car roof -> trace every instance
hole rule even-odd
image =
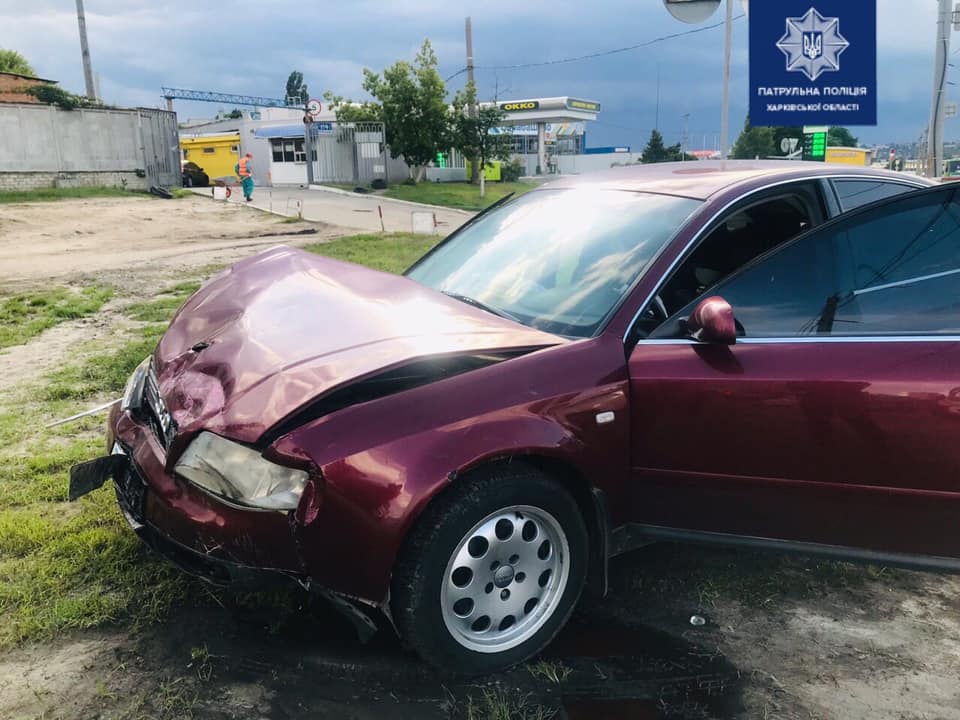
[[[934,184],[919,176],[868,167],[829,164],[817,162],[767,160],[729,160],[725,161],[695,161],[631,165],[583,175],[569,176],[547,183],[542,187],[551,189],[590,186],[598,188],[652,192],[705,200],[716,194],[742,184],[763,185],[796,179],[851,175],[892,179],[920,184]]]

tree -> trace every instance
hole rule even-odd
[[[679,143],[671,146],[665,146],[662,135],[658,130],[654,129],[651,133],[650,139],[647,145],[643,150],[641,162],[645,164],[667,162],[671,162],[683,160],[696,160],[696,157],[683,152]]]
[[[16,51],[0,48],[0,72],[31,76],[35,76],[35,72],[25,57]]]
[[[509,159],[512,153],[512,136],[497,132],[502,125],[506,115],[495,102],[478,108],[475,113],[470,110],[477,105],[476,85],[469,81],[464,89],[456,94],[453,101],[452,134],[452,146],[470,158],[479,171],[481,190],[480,196],[485,197],[485,184],[484,169],[490,161]]]
[[[858,147],[858,138],[854,137],[850,131],[846,128],[841,126],[831,126],[828,130],[827,144],[831,147]]]
[[[336,119],[339,123],[356,122],[365,122],[382,121],[382,107],[375,103],[357,103],[328,91],[322,94],[329,107],[334,111]]]
[[[36,97],[40,102],[57,106],[65,110],[73,110],[77,108],[103,108],[108,106],[103,105],[100,101],[73,94],[55,85],[42,84],[24,89],[26,93]]]
[[[642,154],[642,162],[646,164],[664,162],[668,161],[668,155],[664,144],[662,135],[658,130],[654,129],[651,133],[650,139]]]
[[[367,69],[364,70],[363,88],[379,102],[382,119],[385,124],[387,139],[393,157],[403,156],[412,169],[412,175],[416,181],[422,180],[427,165],[438,153],[450,148],[450,111],[445,99],[446,92],[444,83],[437,69],[438,60],[429,40],[425,40],[413,65],[405,61],[399,61],[383,71],[382,76]]]
[[[288,103],[299,103],[304,104],[308,102],[309,96],[307,85],[304,83],[303,74],[299,71],[294,70],[289,74],[286,84],[285,97]]]
[[[733,146],[730,157],[737,159],[744,159],[765,158],[780,154],[780,148],[775,146],[773,129],[768,127],[755,127],[750,124],[749,115],[745,120],[743,129]]]
[[[242,119],[243,115],[242,111],[238,108],[235,108],[224,116],[228,119]]]

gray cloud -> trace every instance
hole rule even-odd
[[[106,100],[119,104],[161,105],[160,85],[272,96],[281,96],[287,73],[296,67],[304,72],[313,95],[328,90],[360,98],[363,66],[379,70],[398,58],[411,59],[424,36],[432,39],[446,76],[464,67],[463,16],[473,15],[480,94],[490,97],[498,86],[502,96],[579,95],[598,100],[605,106],[599,122],[589,130],[589,144],[643,144],[654,122],[657,66],[661,68],[660,125],[668,139],[679,139],[685,113],[690,113],[689,131],[696,145],[719,131],[721,31],[714,30],[644,49],[580,63],[537,68],[492,70],[490,66],[562,58],[632,44],[682,29],[655,0],[596,0],[588,4],[549,0],[486,0],[482,3],[445,0],[357,0],[306,4],[299,0],[235,0],[229,4],[171,0],[163,4],[145,0],[86,0],[92,57]],[[881,92],[880,128],[857,128],[862,139],[880,141],[915,138],[926,121],[932,75],[935,3],[912,0],[878,0]],[[25,53],[41,75],[60,80],[69,90],[83,89],[74,5],[67,0],[0,0],[0,45]],[[742,19],[737,25],[731,119],[732,137],[742,124],[747,96],[747,24]],[[213,113],[217,106],[182,103],[177,108],[186,117]],[[960,136],[960,127],[947,126],[949,136]],[[450,83],[452,90],[463,84],[461,75]]]

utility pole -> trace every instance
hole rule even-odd
[[[659,131],[659,123],[660,101],[660,65],[658,62],[657,69],[657,81],[656,104],[655,126],[655,130]]]
[[[725,52],[723,78],[722,111],[721,126],[721,159],[726,160],[728,156],[729,118],[729,98],[730,90],[731,58],[733,11],[733,0],[726,0],[725,41]]]
[[[942,173],[944,108],[946,97],[947,73],[951,40],[952,22],[951,0],[939,0],[936,45],[936,54],[932,103],[928,130],[927,177],[940,177]]]
[[[86,30],[85,13],[84,11],[83,0],[76,0],[79,30],[83,65],[87,97],[93,100],[97,99]]]
[[[685,113],[682,117],[684,121],[684,128],[681,143],[681,161],[685,161],[686,150],[688,145],[688,130],[690,113]]]
[[[466,65],[468,84],[472,86],[476,92],[476,87],[474,77],[474,61],[471,17],[467,16],[465,20]],[[477,165],[477,158],[469,158],[471,161],[470,183],[475,183],[479,174],[479,169]],[[472,103],[467,112],[474,118],[477,117],[478,109],[476,104]]]

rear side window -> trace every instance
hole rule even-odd
[[[833,183],[842,211],[846,212],[882,199],[894,196],[917,189],[910,186],[893,182],[874,180],[835,180]]]
[[[951,200],[953,192],[946,191],[915,200],[903,200],[897,213],[881,213],[876,217],[850,226],[846,232],[836,233],[834,240],[837,250],[841,284],[847,299],[837,307],[836,323],[853,331],[873,333],[957,333],[960,329],[960,206]]]
[[[740,333],[745,337],[848,336],[960,334],[960,211],[953,187],[907,196],[814,231],[763,258],[710,291],[725,298],[733,307]],[[687,317],[697,302],[691,302],[676,317]]]

